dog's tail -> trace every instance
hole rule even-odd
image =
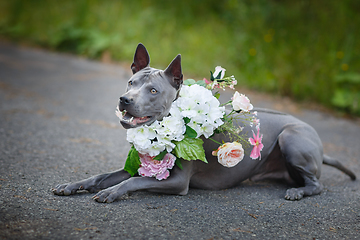
[[[325,164],[336,168],[348,175],[352,180],[356,180],[356,177],[354,173],[350,170],[345,167],[337,160],[330,157],[326,155],[324,155],[323,158],[323,163]]]

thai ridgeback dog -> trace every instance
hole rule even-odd
[[[57,185],[52,191],[55,195],[71,195],[80,190],[86,190],[92,193],[97,192],[93,198],[98,202],[112,202],[118,199],[126,193],[143,190],[160,193],[186,195],[190,187],[203,189],[216,190],[234,187],[244,180],[281,179],[296,187],[287,190],[285,196],[286,200],[299,200],[306,196],[318,194],[323,190],[323,186],[319,181],[322,163],[338,168],[351,177],[352,181],[356,179],[355,175],[338,161],[323,154],[323,147],[319,136],[311,126],[292,116],[284,113],[263,109],[255,109],[258,113],[257,118],[260,119],[263,137],[262,142],[264,146],[261,160],[252,160],[248,155],[235,166],[231,168],[224,167],[218,163],[217,157],[212,156],[212,151],[218,147],[216,143],[204,138],[204,147],[207,163],[200,161],[191,161],[181,160],[183,170],[174,165],[169,178],[160,181],[154,178],[137,176],[131,177],[129,173],[122,169],[118,171],[99,175],[77,182]],[[119,102],[119,109],[126,113],[120,121],[124,128],[134,128],[145,124],[149,125],[156,120],[160,120],[168,114],[173,101],[177,99],[183,80],[180,55],[176,56],[165,70],[156,69],[149,66],[150,58],[144,45],[138,44],[131,67],[133,75],[128,81],[126,93],[121,96]],[[217,134],[212,137],[220,142],[229,140],[224,138],[225,134]]]

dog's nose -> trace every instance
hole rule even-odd
[[[120,104],[122,104],[129,105],[132,101],[132,100],[126,97],[120,97]]]

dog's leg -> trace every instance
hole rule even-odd
[[[160,193],[171,194],[186,195],[189,188],[189,184],[192,172],[192,161],[182,161],[183,170],[175,166],[170,175],[169,178],[160,181],[154,178],[148,177],[133,177],[114,186],[103,190],[96,194],[96,195],[92,198],[98,202],[106,203],[110,203],[118,199],[125,194],[129,192],[139,191],[143,190]]]
[[[299,200],[303,198],[305,196],[310,196],[320,194],[323,189],[323,185],[318,181],[318,179],[314,176],[311,178],[304,177],[305,181],[305,185],[304,187],[296,188],[291,188],[286,191],[285,199],[290,200]]]
[[[130,174],[123,170],[113,172],[99,175],[97,175],[89,178],[78,182],[73,183],[61,184],[57,185],[56,187],[52,189],[52,192],[57,195],[64,195],[66,196],[74,194],[80,190],[86,190],[92,193],[97,192],[101,190],[115,185],[131,177]]]
[[[294,125],[284,129],[284,130],[279,136],[278,140],[281,151],[286,160],[286,165],[291,178],[302,187],[288,189],[285,196],[285,199],[290,200],[300,200],[305,196],[309,196],[318,194],[323,190],[323,186],[318,179],[320,176],[320,168],[317,166],[321,166],[322,162],[322,157],[323,155],[321,142],[316,132],[311,128],[306,125]]]

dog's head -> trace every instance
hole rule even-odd
[[[120,122],[125,129],[134,128],[145,124],[148,125],[152,124],[156,120],[162,120],[162,118],[168,115],[173,101],[177,99],[183,81],[183,77],[181,67],[181,55],[177,55],[165,70],[154,69],[149,66],[150,58],[145,46],[140,43],[137,47],[131,67],[133,75],[128,81],[126,93],[121,96],[119,102],[119,109],[121,113]]]

